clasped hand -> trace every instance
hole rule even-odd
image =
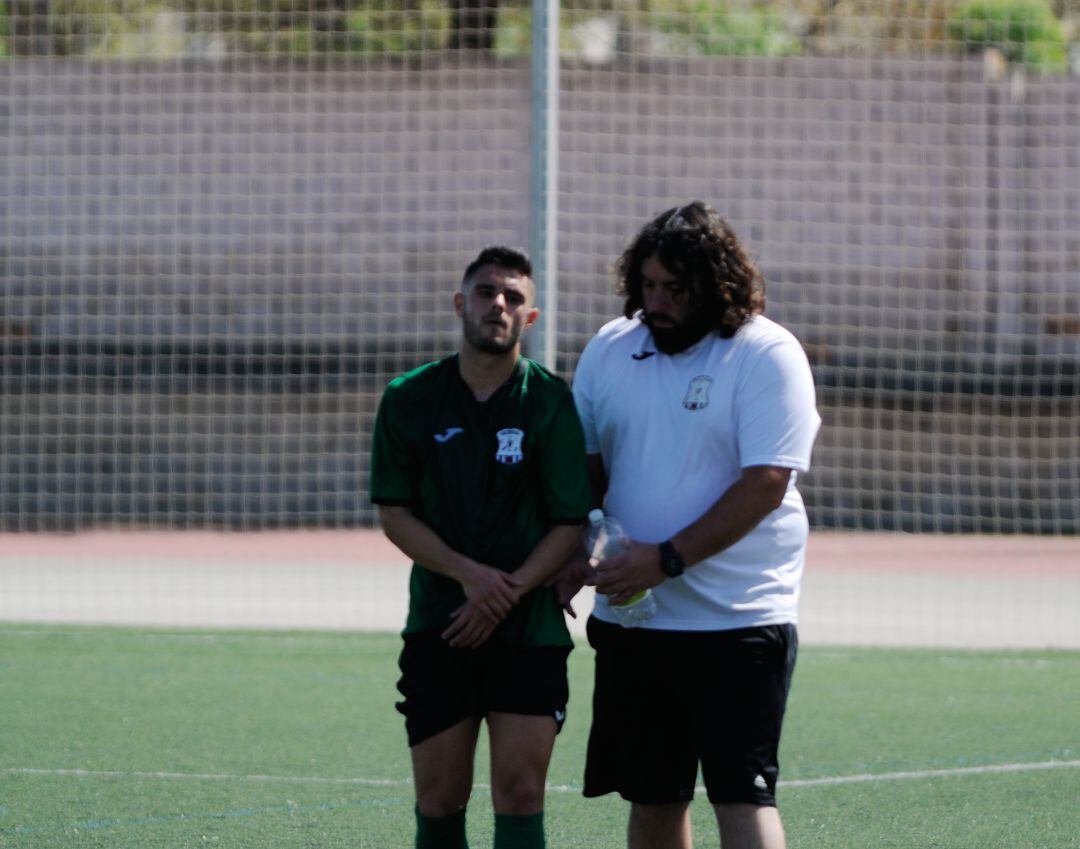
[[[658,545],[631,541],[626,552],[606,559],[598,563],[587,580],[588,584],[595,586],[596,591],[607,596],[609,604],[621,604],[630,600],[635,594],[656,586],[663,582],[666,577],[660,567],[660,558]]]
[[[452,623],[441,635],[454,647],[474,648],[481,646],[519,600],[522,581],[507,573],[481,564],[476,564],[460,579],[467,601],[451,613]]]

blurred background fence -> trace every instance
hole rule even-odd
[[[529,5],[505,0],[0,0],[0,530],[69,530],[108,525],[184,528],[356,527],[375,522],[366,493],[370,425],[383,386],[397,373],[455,348],[457,328],[449,299],[464,266],[484,243],[527,244],[530,222]],[[612,292],[611,263],[644,220],[666,207],[700,197],[717,207],[749,244],[768,278],[768,312],[802,339],[815,372],[824,425],[803,491],[816,528],[1075,535],[1080,520],[1080,3],[1043,0],[727,0],[578,0],[561,5],[558,310],[554,315],[558,371],[569,378],[583,344],[621,305]]]

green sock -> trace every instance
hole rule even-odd
[[[543,822],[543,811],[533,815],[520,816],[495,813],[494,849],[545,849],[545,840]]]
[[[429,817],[422,814],[417,804],[415,811],[417,825],[415,849],[468,849],[465,826],[465,809],[444,817]]]

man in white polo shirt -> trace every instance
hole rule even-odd
[[[808,531],[807,517],[795,478],[809,468],[812,445],[820,424],[811,372],[804,351],[792,334],[764,316],[764,281],[733,232],[711,207],[697,201],[665,212],[643,228],[618,262],[619,292],[625,296],[625,316],[605,325],[583,351],[572,387],[585,434],[592,481],[608,515],[618,520],[632,540],[628,552],[602,563],[588,580],[599,592],[587,635],[596,652],[596,686],[584,788],[586,797],[618,792],[630,802],[629,849],[689,849],[692,845],[689,810],[700,765],[724,849],[781,849],[786,843],[775,800],[780,730],[796,654],[796,610]],[[651,587],[656,613],[635,629],[620,627],[609,608]]]

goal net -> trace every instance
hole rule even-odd
[[[453,350],[457,332],[450,299],[465,264],[487,243],[527,246],[530,219],[529,5],[509,0],[451,4],[436,0],[65,0],[5,0],[0,18],[0,529],[355,527],[375,521],[366,493],[371,420],[383,386],[399,372]],[[557,305],[545,318],[556,327],[557,369],[569,378],[584,342],[621,307],[613,292],[611,263],[645,220],[665,208],[698,197],[714,205],[749,245],[769,281],[767,313],[799,335],[813,363],[824,425],[803,490],[815,528],[1070,535],[1080,530],[1080,86],[1077,76],[1077,14],[1068,3],[907,0],[879,3],[574,0],[561,6]]]

